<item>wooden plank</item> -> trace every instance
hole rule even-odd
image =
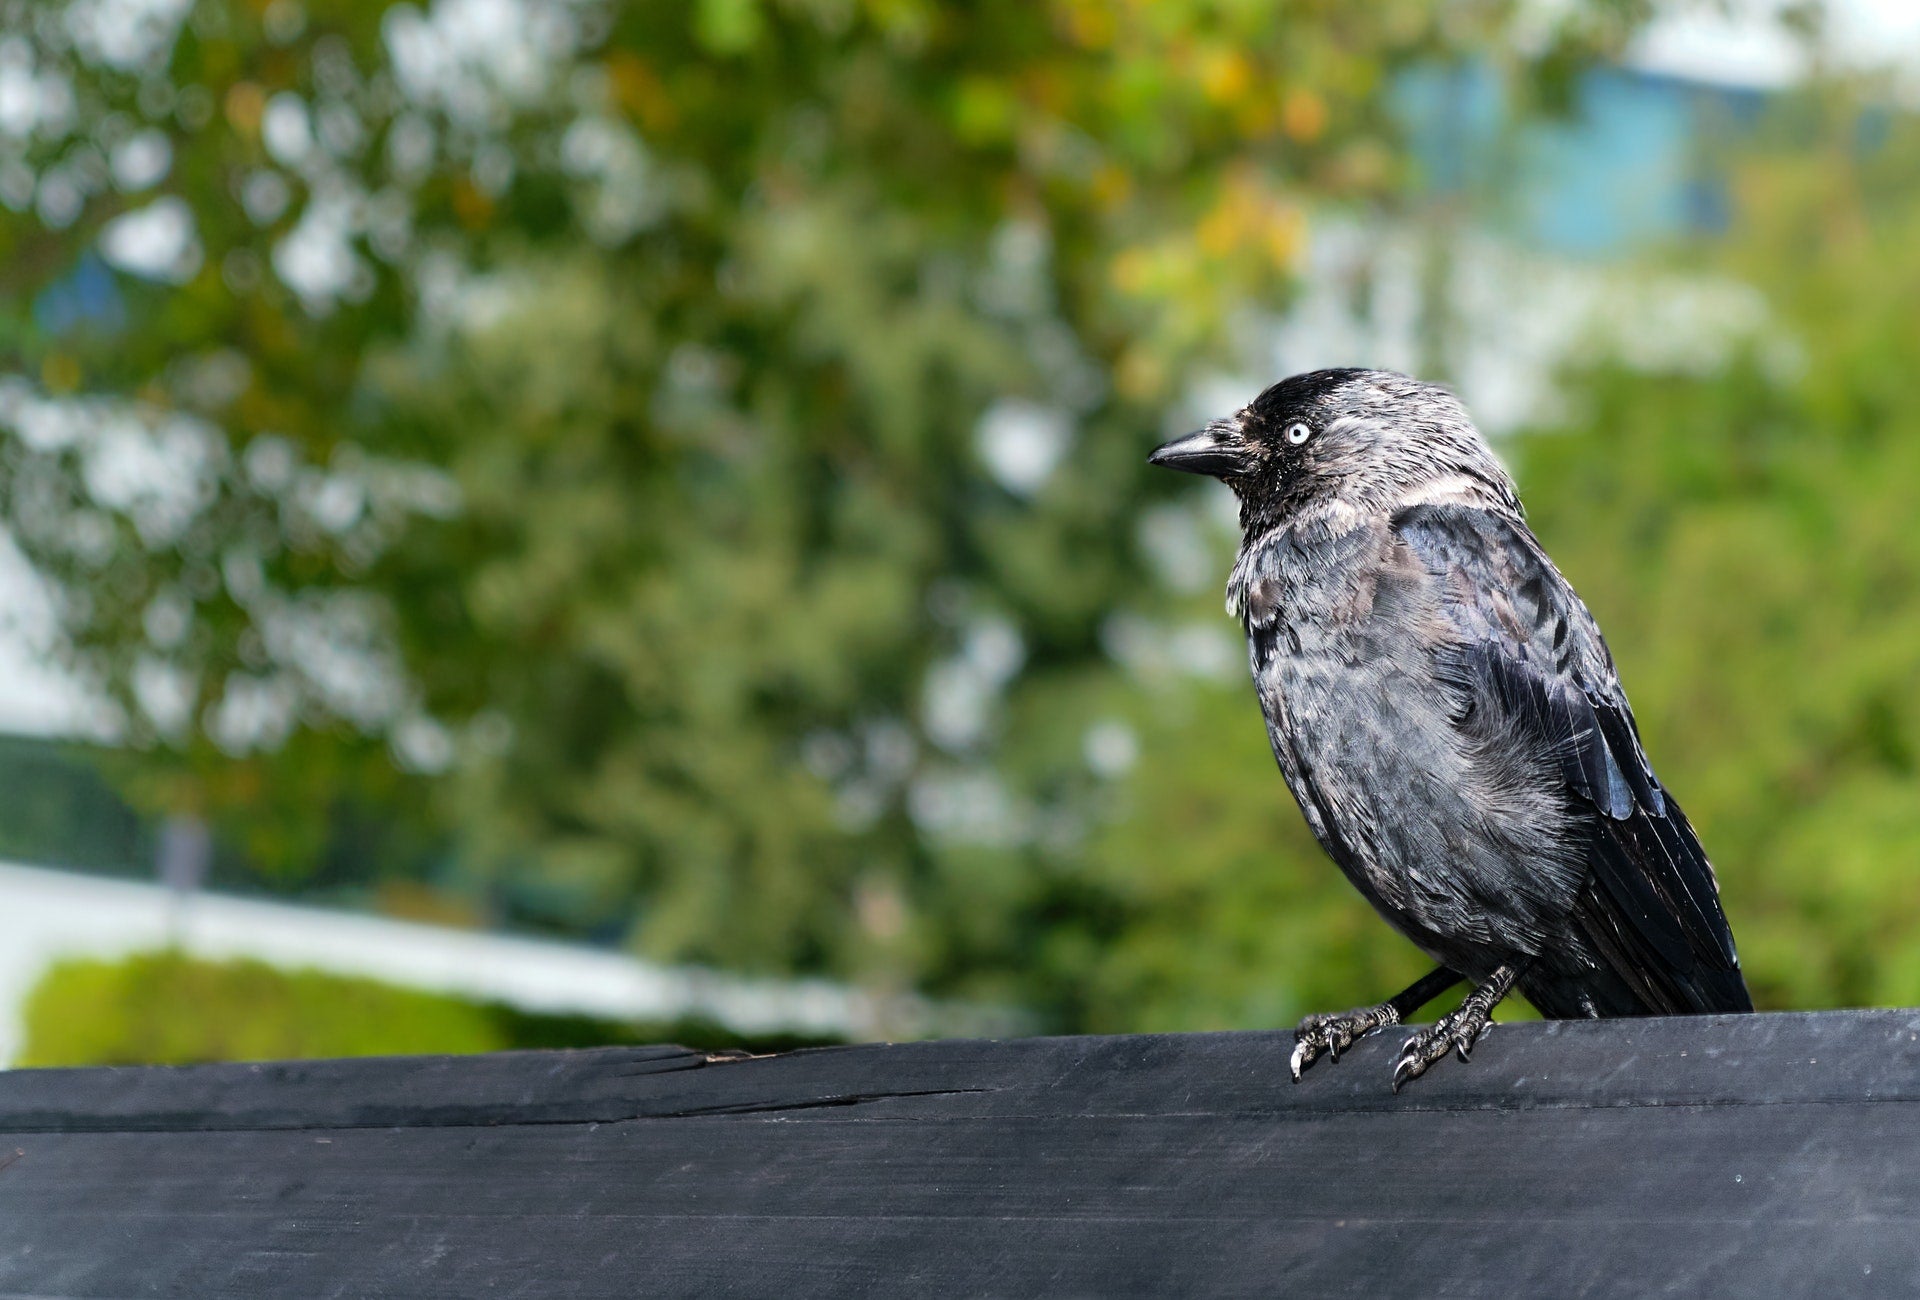
[[[678,1048],[0,1075],[0,1276],[0,1296],[520,1296],[977,1294],[1898,1295],[1920,1291],[1920,1015],[1903,1011],[1500,1027],[1464,1066],[1448,1061],[1396,1098],[1385,1086],[1396,1039],[1374,1039],[1296,1088],[1285,1080],[1285,1033],[934,1043],[833,1049],[722,1063]]]

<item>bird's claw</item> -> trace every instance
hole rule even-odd
[[[1394,1067],[1391,1086],[1396,1095],[1404,1084],[1419,1077],[1451,1051],[1463,1062],[1469,1061],[1474,1045],[1494,1026],[1489,1011],[1472,1001],[1467,1005],[1443,1017],[1432,1026],[1417,1033],[1407,1040]]]
[[[1306,1041],[1297,1039],[1296,1044],[1290,1059],[1290,1070],[1293,1081],[1297,1084],[1302,1078],[1303,1070],[1312,1059],[1309,1055],[1309,1045]]]
[[[1399,1013],[1390,1003],[1341,1013],[1311,1015],[1302,1020],[1295,1032],[1296,1044],[1289,1061],[1292,1080],[1297,1083],[1301,1080],[1303,1071],[1324,1053],[1336,1064],[1342,1053],[1362,1038],[1382,1028],[1399,1023]]]

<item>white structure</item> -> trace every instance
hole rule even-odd
[[[532,1012],[582,1014],[616,1020],[649,1022],[699,1016],[741,1033],[790,1032],[828,1037],[916,1036],[931,1033],[978,1035],[1017,1033],[1022,1028],[1013,1014],[902,998],[884,1000],[828,981],[762,981],[649,963],[613,951],[406,922],[369,915],[204,893],[183,896],[159,886],[0,863],[0,916],[6,919],[0,949],[0,1062],[12,1062],[21,1047],[23,999],[54,961],[68,957],[116,958],[173,944],[190,955],[210,959],[255,958],[282,967],[374,978],[407,987],[505,1003]]]

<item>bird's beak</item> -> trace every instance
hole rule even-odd
[[[1202,429],[1161,446],[1150,455],[1147,463],[1176,470],[1220,478],[1226,478],[1244,473],[1251,466],[1238,419],[1215,420]]]

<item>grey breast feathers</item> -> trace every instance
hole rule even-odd
[[[1452,620],[1442,578],[1382,520],[1356,527],[1319,524],[1279,530],[1248,551],[1239,567],[1252,664],[1277,758],[1313,830],[1336,862],[1392,923],[1444,959],[1436,944],[1472,945],[1473,951],[1527,956],[1550,945],[1581,884],[1582,870],[1568,840],[1567,800],[1550,756],[1518,736],[1503,715],[1476,709],[1453,666],[1463,636]]]

